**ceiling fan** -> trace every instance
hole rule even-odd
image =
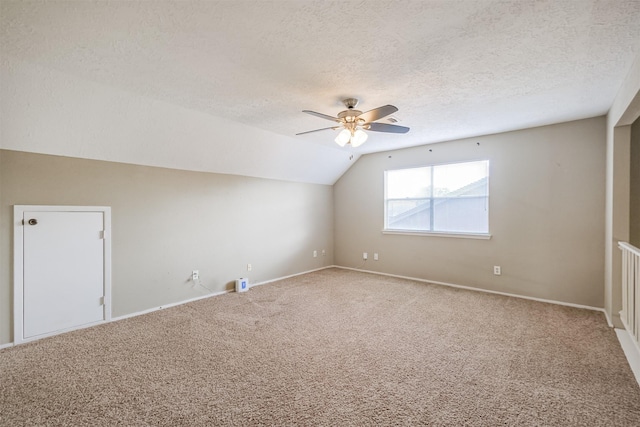
[[[375,122],[399,110],[394,105],[387,105],[364,112],[353,109],[358,105],[358,100],[354,98],[348,98],[342,101],[348,109],[341,112],[335,117],[308,110],[302,112],[338,123],[338,125],[330,127],[302,132],[295,135],[301,135],[330,129],[335,130],[343,128],[335,139],[335,142],[342,147],[349,143],[354,148],[363,144],[368,137],[365,130],[378,132],[397,133],[406,134],[410,129],[407,127],[384,123]]]

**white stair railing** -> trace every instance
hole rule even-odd
[[[640,249],[626,242],[619,242],[618,245],[622,252],[622,309],[620,313],[622,322],[638,348],[640,348]]]

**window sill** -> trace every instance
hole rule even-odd
[[[442,232],[408,231],[410,230],[389,230],[383,229],[381,234],[400,235],[425,236],[436,237],[458,238],[469,239],[474,239],[487,240],[491,239],[492,235],[491,234],[477,233],[464,233]]]

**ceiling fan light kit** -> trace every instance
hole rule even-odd
[[[339,146],[344,147],[351,139],[351,132],[347,129],[343,129],[343,130],[339,132],[339,133],[335,139],[335,141]]]
[[[350,129],[345,128],[339,133],[335,139],[335,141],[339,146],[344,147],[348,143],[355,148],[363,144],[367,140],[368,136],[362,129],[357,129],[354,131]]]
[[[368,136],[365,130],[390,133],[407,133],[410,129],[407,127],[383,123],[377,123],[376,121],[398,111],[397,107],[391,105],[387,105],[365,112],[355,110],[359,100],[353,98],[348,98],[342,101],[348,109],[339,113],[337,117],[327,115],[308,110],[303,110],[305,113],[336,122],[338,126],[313,130],[296,134],[300,135],[330,129],[335,130],[342,129],[334,140],[341,148],[348,144],[355,148],[361,145],[367,140]]]
[[[368,136],[362,129],[357,129],[354,133],[350,140],[351,145],[355,148],[361,145],[367,140]]]

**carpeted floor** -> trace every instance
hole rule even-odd
[[[373,425],[528,426],[640,426],[640,391],[612,329],[608,328],[602,313],[337,269],[329,269],[261,286],[241,294],[233,293],[39,341],[0,351],[0,426],[38,425],[69,426],[210,425],[252,425],[367,426]]]

